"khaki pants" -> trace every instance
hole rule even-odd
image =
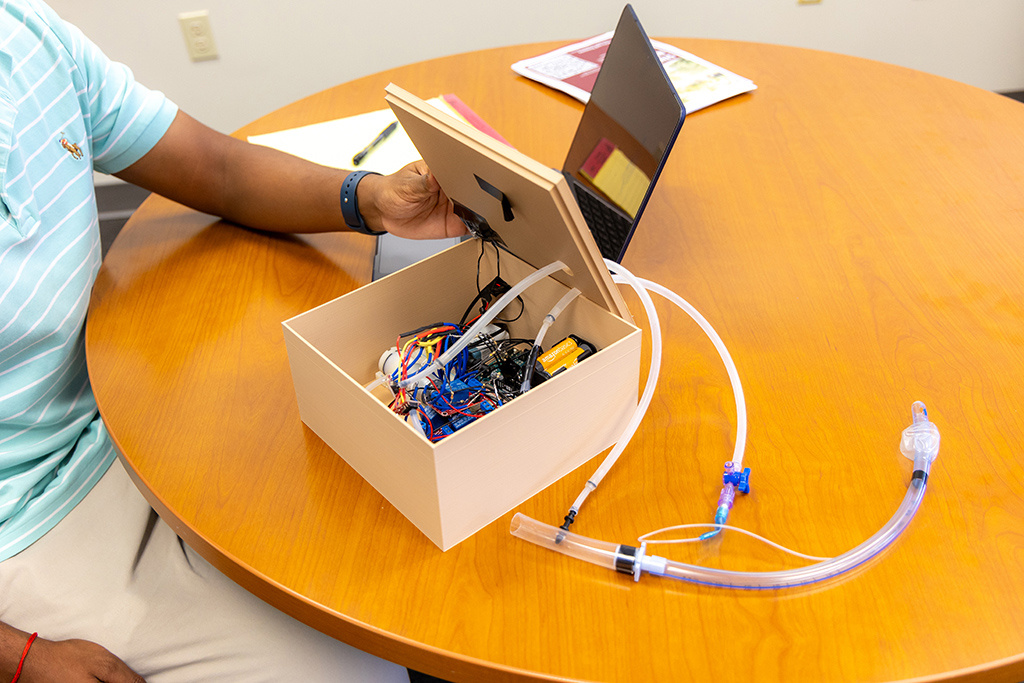
[[[51,531],[26,550],[0,564],[0,621],[51,640],[78,638],[94,641],[111,651],[151,683],[214,681],[246,682],[255,681],[355,681],[409,683],[406,669],[355,649],[318,632],[276,610],[233,583],[185,545],[148,505],[118,461],[79,505]]]

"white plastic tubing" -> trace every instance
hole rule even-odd
[[[646,553],[646,542],[636,547],[588,538],[539,522],[519,513],[512,518],[511,533],[517,537],[576,558],[633,575],[637,581],[643,572],[714,586],[749,589],[765,589],[801,586],[821,581],[849,571],[874,557],[895,540],[909,524],[923,499],[931,463],[937,456],[939,444],[938,429],[927,419],[927,412],[922,403],[916,402],[912,408],[913,423],[903,433],[901,452],[914,460],[915,471],[903,501],[893,516],[879,531],[857,547],[836,557],[795,569],[765,572],[743,572],[710,568],[678,562]],[[636,410],[619,441],[588,482],[571,509],[574,513],[615,462],[639,425],[649,405],[658,376],[661,358],[661,336],[658,318],[648,291],[656,292],[679,306],[698,323],[715,345],[725,364],[732,384],[737,408],[737,433],[733,459],[736,470],[741,467],[746,437],[746,412],[742,389],[735,366],[723,342],[704,317],[677,294],[658,284],[637,278],[617,263],[605,260],[616,282],[629,284],[638,294],[650,321],[652,344],[652,358],[646,386]]]
[[[556,261],[532,273],[515,284],[486,311],[460,338],[454,345],[432,363],[428,365],[415,375],[399,382],[399,387],[406,388],[414,386],[423,378],[439,371],[443,368],[463,350],[471,341],[475,339],[492,320],[521,293],[534,284],[556,271],[567,269],[562,261]]]
[[[629,285],[638,295],[648,318],[652,343],[651,362],[644,391],[631,419],[615,446],[588,481],[570,509],[573,514],[577,513],[585,500],[598,485],[617,460],[631,439],[647,411],[657,384],[660,371],[662,352],[662,338],[659,317],[648,292],[654,292],[674,303],[694,319],[712,342],[724,362],[732,387],[736,406],[737,428],[733,458],[735,469],[741,470],[746,441],[747,421],[744,394],[737,369],[723,341],[707,320],[690,304],[674,292],[656,283],[638,278],[619,263],[606,259],[605,263],[614,275],[613,279],[616,283]]]
[[[647,411],[656,387],[660,370],[662,351],[662,340],[659,320],[653,303],[647,290],[636,277],[618,263],[606,259],[605,263],[617,277],[613,278],[616,282],[625,282],[635,290],[640,299],[650,323],[652,345],[651,362],[645,387],[637,407],[622,434],[612,449],[589,479],[570,509],[572,515],[576,514],[590,493],[597,488],[601,481],[618,459],[635,432]]]
[[[545,317],[534,341],[534,346],[541,347],[547,331],[566,307],[581,294],[580,290],[576,288],[572,288],[557,302]]]

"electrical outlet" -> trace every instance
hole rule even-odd
[[[216,46],[213,39],[208,10],[193,11],[177,15],[182,29],[189,55],[192,61],[200,61],[214,59],[218,57]]]

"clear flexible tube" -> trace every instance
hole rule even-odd
[[[520,389],[522,394],[531,389],[534,373],[534,365],[540,353],[543,341],[549,328],[566,307],[582,293],[576,288],[572,288],[556,303],[545,317],[535,339],[529,356],[523,371],[523,378]]]
[[[915,469],[906,494],[897,511],[880,530],[860,545],[834,558],[796,569],[767,572],[744,572],[707,568],[646,554],[646,543],[637,548],[590,539],[537,521],[519,513],[513,517],[511,533],[518,537],[559,552],[622,572],[633,574],[636,580],[644,571],[657,576],[664,576],[701,584],[730,588],[761,589],[794,587],[826,580],[851,570],[879,554],[905,530],[919,508],[925,493],[930,466],[937,456],[939,445],[938,428],[929,422],[923,403],[915,402],[912,411],[914,422],[902,433],[901,452],[913,457]]]
[[[573,288],[566,293],[554,306],[545,317],[539,330],[534,342],[535,346],[540,347],[548,329],[555,321],[564,309],[581,293],[579,289]]]
[[[647,289],[664,297],[686,312],[701,328],[712,342],[724,363],[733,391],[737,415],[736,436],[732,461],[734,470],[741,471],[745,449],[747,430],[747,416],[743,388],[735,364],[722,339],[702,314],[688,302],[676,293],[664,286],[646,279],[639,279],[640,283]]]
[[[648,317],[652,344],[651,364],[645,388],[638,406],[626,428],[613,449],[590,478],[570,508],[567,523],[575,517],[583,503],[615,463],[639,426],[650,404],[660,371],[662,348],[662,338],[658,315],[648,292],[655,292],[675,304],[690,316],[701,328],[712,342],[722,359],[731,383],[736,407],[737,419],[736,436],[733,453],[733,467],[740,472],[745,450],[747,427],[747,417],[743,390],[737,369],[723,341],[708,321],[687,301],[671,290],[657,283],[637,277],[617,262],[606,259],[605,264],[613,274],[616,283],[629,285],[637,293]],[[724,523],[728,517],[727,513],[716,515],[716,522]],[[706,539],[716,534],[718,530],[705,534]],[[727,486],[731,493],[732,486]]]
[[[618,263],[606,259],[605,263],[615,275],[614,281],[627,284],[632,287],[639,297],[649,321],[652,345],[651,360],[645,387],[638,404],[625,429],[612,449],[589,479],[571,507],[567,520],[567,525],[575,517],[583,503],[592,491],[596,489],[604,477],[617,460],[629,442],[646,413],[656,387],[661,365],[662,349],[662,341],[660,325],[656,309],[647,290],[635,276]]]
[[[754,589],[795,587],[821,581],[849,571],[878,554],[902,533],[919,507],[925,491],[925,484],[920,480],[914,480],[897,512],[879,532],[857,547],[832,559],[795,569],[767,572],[744,572],[710,568],[679,562],[640,552],[636,548],[629,554],[625,549],[632,547],[588,538],[532,519],[519,512],[514,516],[511,531],[517,537],[576,558],[613,569],[617,568],[613,558],[629,556],[635,559],[629,564],[630,574],[637,570],[632,563],[639,560],[639,570],[655,575],[679,579],[695,583],[722,587]]]
[[[510,530],[513,535],[519,538],[575,558],[610,569],[615,569],[615,559],[618,553],[619,544],[589,538],[570,532],[565,531],[537,521],[518,512],[512,519]]]
[[[728,530],[745,535],[790,555],[812,561],[823,561],[831,559],[831,557],[810,555],[793,550],[771,540],[740,527],[732,525],[720,525],[712,523],[693,523],[687,524],[675,525],[644,534],[637,539],[642,542],[646,542],[648,546],[663,544],[667,545],[672,544],[698,543],[704,540],[703,536],[684,538],[663,539],[655,538],[655,536],[672,531],[680,531],[690,529],[714,528],[718,530]]]
[[[659,575],[700,583],[725,587],[750,588],[775,588],[794,587],[818,582],[833,577],[851,570],[877,555],[895,540],[909,524],[920,505],[923,498],[926,486],[921,479],[913,479],[898,510],[879,531],[860,545],[832,559],[795,569],[767,572],[740,572],[707,568],[667,560],[664,568]]]
[[[657,283],[647,280],[641,280],[644,286],[670,300],[687,313],[701,328],[712,342],[719,354],[726,368],[733,391],[737,419],[735,440],[732,460],[725,465],[727,473],[733,472],[742,473],[743,469],[742,464],[745,451],[747,428],[747,419],[744,393],[737,369],[723,341],[705,317],[693,306],[675,292]],[[715,513],[714,520],[717,525],[724,525],[727,521],[735,500],[737,486],[733,483],[725,483],[720,493]],[[700,535],[700,540],[707,540],[720,533],[720,527]],[[741,487],[740,491],[748,491],[749,487],[745,489]]]
[[[530,274],[515,284],[486,311],[462,336],[457,342],[438,358],[415,375],[399,382],[400,388],[408,388],[416,385],[421,379],[442,369],[454,358],[508,305],[525,290],[537,282],[557,271],[568,269],[562,261],[556,261]]]

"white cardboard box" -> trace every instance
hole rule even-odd
[[[597,346],[598,353],[434,444],[386,405],[391,398],[384,389],[367,390],[377,371],[377,360],[401,333],[438,321],[457,321],[477,292],[477,269],[482,245],[478,239],[466,242],[282,323],[302,420],[442,550],[450,548],[613,444],[637,405],[641,332],[634,326],[562,176],[391,85],[387,99],[449,197],[483,217],[514,255],[487,245],[480,260],[480,282],[487,283],[499,272],[510,285],[555,260],[563,260],[572,273],[560,271],[525,291],[523,316],[509,326],[513,337],[534,338],[547,311],[573,286],[584,292],[561,315],[546,335],[546,347],[572,332]]]

